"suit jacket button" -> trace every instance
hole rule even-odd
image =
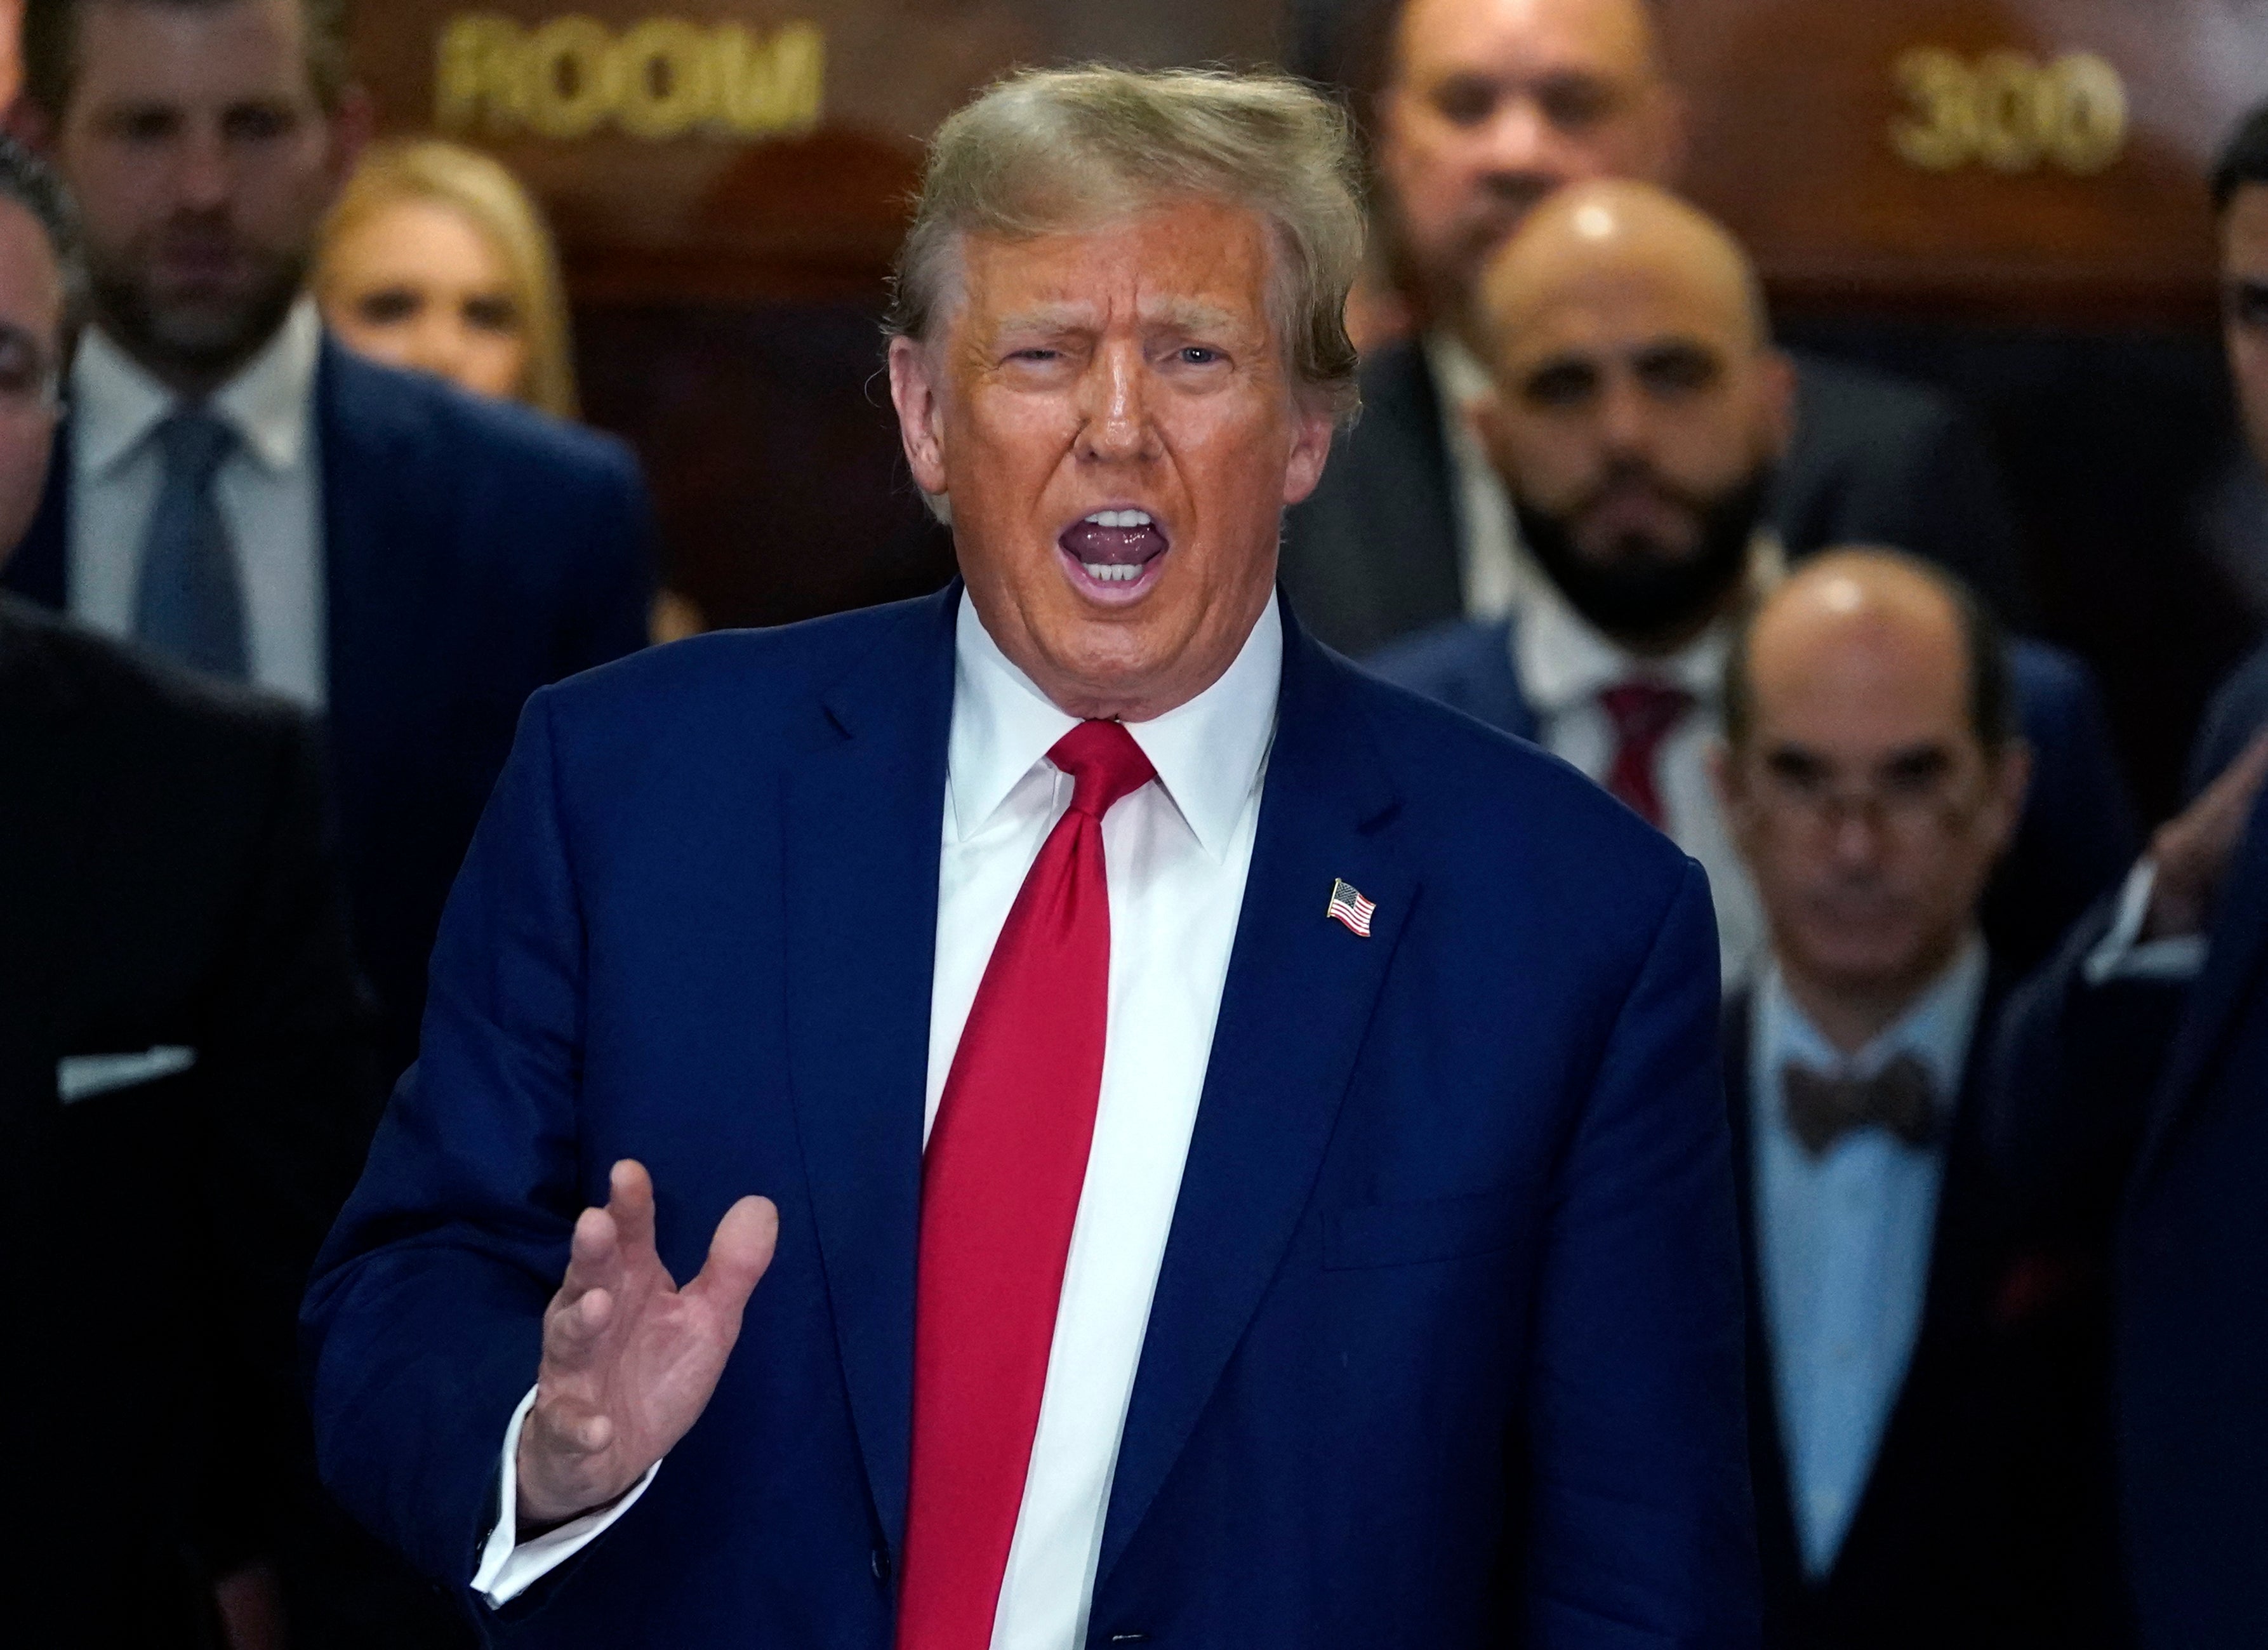
[[[878,1546],[870,1554],[870,1566],[874,1579],[878,1584],[887,1586],[890,1580],[891,1572],[891,1562],[887,1550]]]

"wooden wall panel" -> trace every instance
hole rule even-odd
[[[578,295],[608,301],[747,301],[865,295],[889,263],[928,131],[984,82],[1018,63],[1100,57],[1139,63],[1264,59],[1275,54],[1278,28],[1276,0],[1146,0],[1139,6],[1108,6],[1080,0],[388,0],[359,10],[356,58],[389,130],[449,129],[494,151],[533,184],[553,212]],[[547,82],[550,114],[575,103],[594,40],[612,42],[611,63],[647,81],[643,108],[665,107],[680,64],[708,63],[697,43],[733,30],[759,60],[789,33],[821,62],[817,125],[747,137],[722,120],[702,121],[683,136],[631,136],[619,111],[572,136],[551,135],[501,90],[526,72]],[[506,43],[492,52],[478,44],[483,27]],[[747,68],[725,63],[718,74],[746,79]],[[596,100],[618,111],[640,98]]]
[[[1696,137],[1687,187],[1742,233],[1784,303],[1811,308],[1904,309],[2038,320],[2196,322],[2207,312],[2212,248],[2203,182],[2212,155],[2242,111],[2268,92],[2268,6],[2258,0],[1669,0],[1662,13],[1675,74],[1692,100]],[[2106,101],[2124,101],[2123,141],[2088,151],[2105,130]],[[1931,121],[1926,84],[1933,69],[1960,94],[1941,99]],[[1939,170],[1916,160],[1941,163],[1967,147],[1975,158]],[[1950,145],[1923,135],[1953,131]]]

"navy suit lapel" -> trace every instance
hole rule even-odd
[[[2264,793],[2254,812],[2213,921],[2212,949],[2182,1020],[2152,1107],[2136,1177],[2147,1174],[2203,1080],[2231,1029],[2268,947],[2268,793]]]
[[[1395,945],[1418,891],[1385,829],[1397,799],[1351,689],[1356,675],[1305,636],[1287,613],[1281,698],[1252,859],[1205,1082],[1127,1418],[1101,1555],[1099,1579],[1108,1579],[1185,1444],[1288,1248],[1307,1204]],[[1342,878],[1377,904],[1370,939],[1359,938],[1325,915],[1334,881]]]
[[[62,612],[68,608],[68,530],[71,446],[71,429],[67,422],[56,432],[48,476],[39,510],[24,539],[11,556],[0,545],[0,557],[5,557],[5,568],[0,568],[0,586],[41,605]]]
[[[826,692],[816,748],[793,768],[784,804],[789,1071],[814,1216],[849,1398],[877,1515],[893,1551],[902,1543],[909,1463],[915,1285],[930,1004],[936,938],[939,858],[954,682],[954,628],[961,586],[957,579],[940,595],[906,608],[906,624]]]
[[[384,728],[394,696],[389,673],[398,667],[400,626],[416,624],[416,614],[391,610],[421,584],[401,560],[416,556],[430,537],[399,526],[419,475],[416,426],[391,417],[383,399],[367,392],[377,377],[325,337],[315,387],[322,502],[328,718],[336,731],[333,750],[361,751]]]

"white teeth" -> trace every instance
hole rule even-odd
[[[1152,526],[1152,519],[1148,512],[1137,509],[1123,510],[1106,510],[1090,513],[1084,520],[1095,525],[1115,528],[1130,528]]]
[[[1138,564],[1090,564],[1082,562],[1081,566],[1090,577],[1101,582],[1132,582],[1139,578],[1143,571],[1143,565]]]

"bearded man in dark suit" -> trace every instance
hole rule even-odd
[[[1289,513],[1284,566],[1286,588],[1322,640],[1361,658],[1399,637],[1462,616],[1488,619],[1515,611],[1539,573],[1465,413],[1486,386],[1476,307],[1483,269],[1536,203],[1564,184],[1606,177],[1674,183],[1686,147],[1686,111],[1665,73],[1646,0],[1407,0],[1383,8],[1374,140],[1383,261],[1413,301],[1419,334],[1373,350],[1363,365],[1364,417],[1344,435],[1316,495]],[[1796,357],[1792,444],[1778,468],[1765,518],[1792,557],[1844,543],[1884,544],[1936,560],[1960,574],[2011,623],[2029,617],[2009,505],[1977,431],[1945,397],[1920,386],[1812,355]]]

